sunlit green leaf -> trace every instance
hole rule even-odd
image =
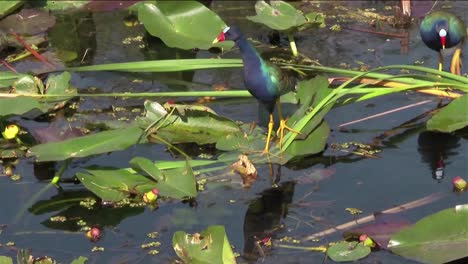
[[[9,14],[23,5],[24,1],[21,1],[9,0],[7,1],[0,1],[0,19]]]
[[[327,255],[335,262],[342,262],[355,261],[365,257],[370,254],[371,250],[370,247],[367,247],[362,244],[355,241],[351,242],[342,241],[329,247],[327,251]]]
[[[298,27],[304,29],[313,25],[322,25],[324,21],[323,16],[319,14],[313,13],[309,13],[305,16],[300,10],[298,10],[288,3],[283,1],[268,1],[271,3],[269,4],[264,1],[257,1],[255,8],[256,12],[256,16],[250,16],[246,18],[250,20],[267,26],[272,29],[283,31],[293,29],[298,29]]]
[[[140,6],[138,12],[138,17],[145,27],[148,32],[152,35],[161,38],[167,46],[185,49],[191,49],[195,48],[204,49],[208,49],[213,46],[212,42],[215,38],[226,26],[224,22],[213,12],[202,4],[197,1],[192,1],[157,1],[157,4],[146,3]],[[227,42],[214,45],[228,49],[232,47],[233,42]]]
[[[37,145],[31,148],[28,153],[28,156],[35,156],[37,161],[51,161],[64,160],[70,158],[77,158],[121,150],[125,149],[137,143],[142,133],[142,130],[136,126],[130,126],[132,127],[101,132],[80,137],[73,138],[58,142],[53,142]]]
[[[199,234],[188,234],[182,231],[175,232],[173,236],[173,247],[177,255],[182,259],[184,263],[201,264],[216,264],[214,263],[232,264],[237,263],[228,240],[223,226],[210,226],[204,230]]]
[[[399,255],[425,263],[445,263],[468,256],[468,252],[467,248],[468,242],[468,210],[466,204],[465,208],[457,211],[453,208],[449,208],[428,216],[418,221],[414,225],[404,229],[392,236],[387,247],[393,252]]]
[[[427,129],[433,131],[447,132],[451,132],[468,126],[468,94],[463,95],[463,96],[453,100],[452,102],[433,115],[431,119],[427,121]]]

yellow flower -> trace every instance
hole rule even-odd
[[[158,192],[159,193],[157,189],[152,189],[152,190],[148,192],[143,195],[143,201],[146,203],[150,203],[155,202],[158,196]]]
[[[19,127],[13,124],[6,126],[4,132],[3,130],[2,134],[5,139],[12,139],[16,137],[19,131]]]

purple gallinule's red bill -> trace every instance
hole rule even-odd
[[[450,72],[460,75],[460,67],[461,63],[460,59],[461,53],[466,36],[466,28],[462,20],[453,14],[443,11],[436,11],[427,14],[421,23],[420,28],[420,34],[423,41],[428,47],[438,52],[439,52],[439,58],[438,69],[442,71],[443,56],[446,50],[453,51],[453,54],[450,67]]]
[[[273,129],[273,112],[276,103],[280,122],[277,133],[279,136],[279,146],[281,150],[284,131],[286,129],[295,133],[299,133],[286,125],[286,121],[282,117],[280,108],[279,97],[283,94],[294,89],[297,80],[292,76],[283,71],[278,67],[263,60],[257,51],[239,30],[237,27],[226,27],[216,38],[212,44],[228,40],[234,41],[240,50],[244,67],[243,71],[245,87],[259,102],[265,106],[269,113],[269,121],[266,142],[263,153],[268,153],[271,134]]]

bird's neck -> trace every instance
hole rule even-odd
[[[260,68],[263,63],[263,61],[257,51],[251,44],[244,36],[240,36],[240,37],[236,42],[236,43],[240,50],[245,69],[247,70],[251,70],[258,67],[258,69]]]

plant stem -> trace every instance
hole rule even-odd
[[[295,41],[294,42],[294,37],[292,32],[291,31],[287,33],[289,42],[293,56],[297,57],[298,55],[298,53]]]

